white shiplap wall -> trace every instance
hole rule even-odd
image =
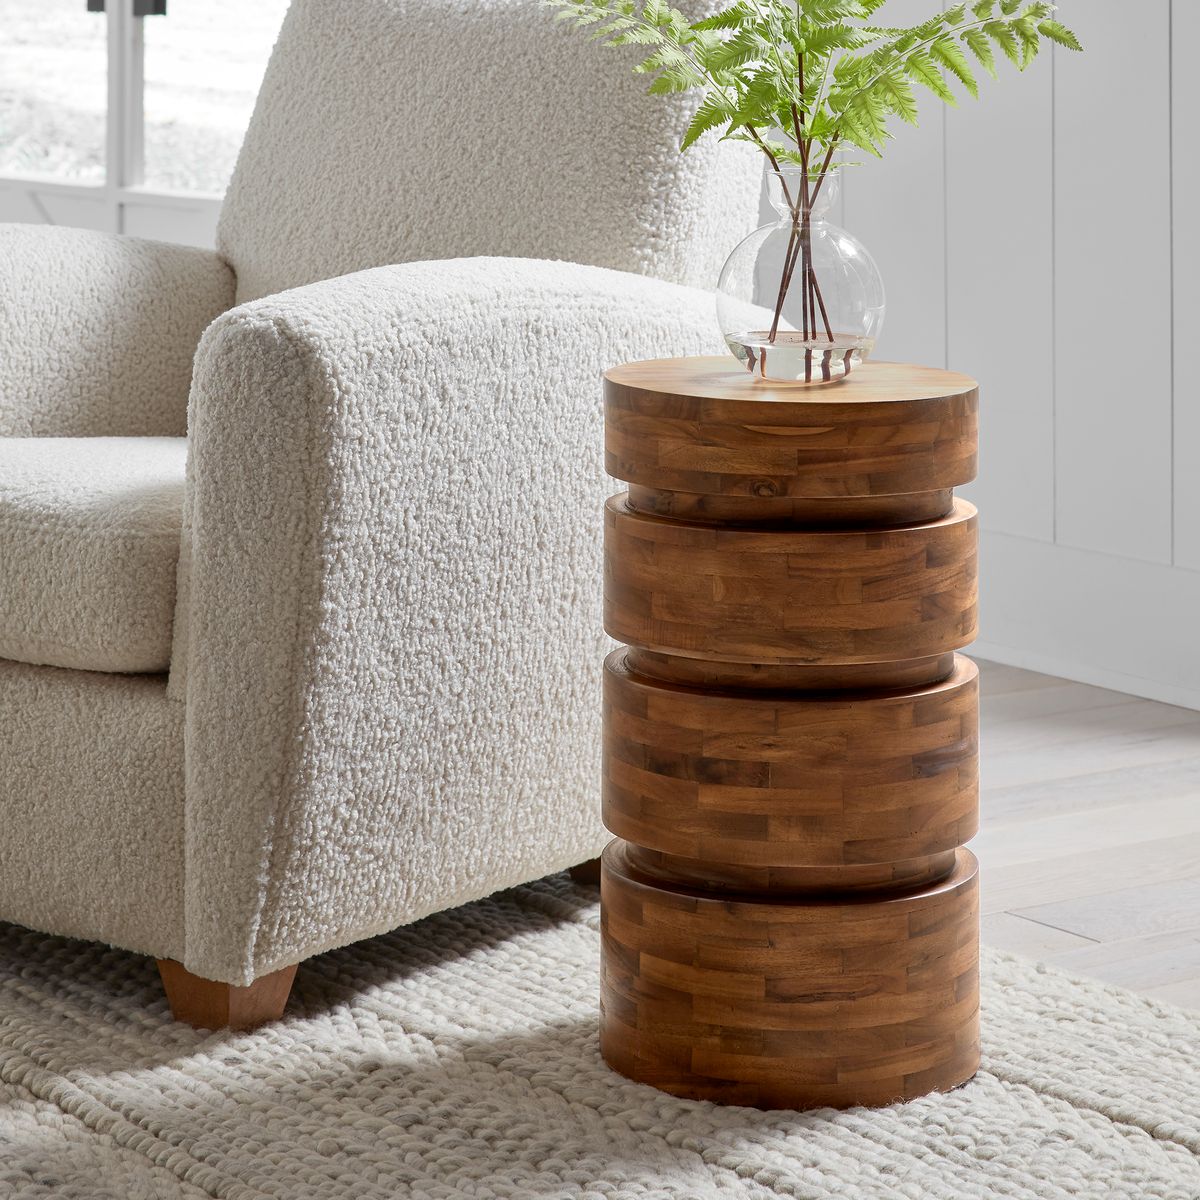
[[[1060,0],[1060,16],[1080,34],[1088,52],[1044,54],[1023,77],[1008,69],[997,84],[985,80],[982,102],[940,112],[931,98],[920,130],[902,130],[883,161],[854,170],[845,181],[845,225],[871,248],[885,276],[890,308],[878,356],[944,365],[976,375],[982,386],[981,472],[967,494],[981,508],[984,618],[978,654],[1200,708],[1200,400],[1191,361],[1200,343],[1200,75],[1182,55],[1200,36],[1200,0],[1140,0],[1134,23],[1124,0]],[[891,0],[888,17],[917,20],[928,11],[929,0]]]

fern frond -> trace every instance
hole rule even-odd
[[[707,59],[706,64],[712,71],[726,71],[756,61],[761,61],[770,57],[772,53],[772,46],[756,28],[742,29],[733,37],[719,45]]]
[[[916,83],[950,105],[956,102],[955,81],[971,96],[978,96],[975,62],[994,77],[999,53],[1024,70],[1046,41],[1072,50],[1082,49],[1074,33],[1055,19],[1052,0],[946,0],[948,7],[909,27],[883,27],[870,24],[886,0],[713,0],[721,6],[704,19],[691,22],[668,0],[541,0],[557,19],[603,45],[645,47],[650,53],[633,69],[652,77],[649,90],[655,94],[701,90],[701,100],[681,140],[684,151],[712,131],[725,140],[748,140],[767,150],[777,163],[828,162],[827,155],[842,141],[877,157],[890,136],[888,125],[894,118],[917,123]],[[770,129],[792,144],[763,143]]]
[[[937,63],[956,77],[968,93],[974,98],[978,98],[978,86],[968,60],[959,43],[952,36],[936,40],[930,47],[930,54]]]
[[[1040,45],[1040,36],[1035,22],[1030,18],[1019,18],[1011,24],[1021,44],[1022,55],[1020,67],[1023,71],[1037,55]]]
[[[861,29],[838,22],[825,27],[809,31],[803,39],[804,52],[809,59],[823,60],[833,50],[849,50],[858,49],[871,44],[875,39],[871,34]]]
[[[924,86],[945,102],[953,106],[957,104],[957,100],[953,92],[947,84],[940,70],[930,55],[925,53],[915,53],[903,60],[903,68],[908,77]]]
[[[916,125],[918,121],[918,107],[911,87],[906,76],[898,71],[883,75],[879,82],[879,91],[883,102],[890,111],[909,124]],[[883,131],[881,122],[880,135]]]
[[[702,102],[689,125],[681,143],[681,151],[686,151],[703,135],[713,130],[728,124],[734,115],[734,111],[722,97],[708,96]]]
[[[1010,24],[999,20],[988,21],[982,28],[984,32],[998,45],[1008,59],[1019,69],[1022,65],[1022,58],[1021,45],[1016,33]]]
[[[635,74],[649,74],[673,66],[680,65],[681,61],[688,61],[687,56],[675,48],[660,42],[660,48],[632,68]]]
[[[663,40],[659,30],[633,23],[610,37],[607,44],[614,46],[633,45],[661,45]]]
[[[877,158],[882,157],[882,153],[878,145],[874,132],[861,121],[855,113],[847,112],[842,115],[840,126],[842,140]]]
[[[1074,33],[1062,24],[1054,20],[1043,20],[1038,26],[1038,30],[1044,37],[1057,44],[1074,51],[1082,51],[1083,47]]]
[[[981,29],[968,29],[961,36],[961,40],[973,53],[988,74],[994,79],[998,78],[995,60],[990,39]]]
[[[738,3],[692,25],[691,28],[698,31],[719,31],[741,29],[758,18],[758,12],[748,4]]]

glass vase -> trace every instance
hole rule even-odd
[[[821,180],[805,179],[801,168],[768,174],[769,195],[779,219],[755,231],[735,248],[722,270],[718,286],[718,321],[730,350],[755,377],[777,382],[824,385],[845,379],[872,352],[884,321],[885,301],[883,282],[874,261],[861,242],[828,220],[838,193],[838,175],[832,171]]]

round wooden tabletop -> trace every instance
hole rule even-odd
[[[843,382],[817,386],[773,384],[750,377],[732,358],[698,357],[637,362],[615,367],[605,374],[606,470],[635,487],[700,496],[778,498],[847,498],[927,493],[959,486],[974,478],[976,467],[978,388],[974,380],[957,372],[891,363],[866,363]]]
[[[714,413],[728,404],[764,404],[796,408],[844,404],[884,403],[888,404],[973,397],[977,395],[978,383],[967,375],[937,368],[869,360],[843,380],[814,384],[788,384],[763,380],[750,374],[733,356],[695,356],[624,363],[605,372],[605,380],[619,391],[644,397],[658,396],[676,400],[697,399],[711,402]]]

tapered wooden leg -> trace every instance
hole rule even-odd
[[[569,873],[573,881],[581,885],[598,887],[600,883],[601,869],[601,861],[599,857],[569,868]]]
[[[219,1029],[250,1030],[282,1017],[298,966],[292,965],[258,979],[248,986],[236,986],[195,976],[176,961],[159,959],[157,964],[174,1020],[203,1029],[215,1030]]]

